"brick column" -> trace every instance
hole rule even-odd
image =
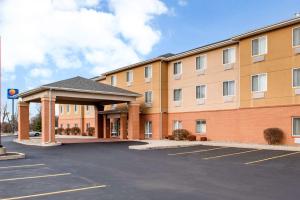
[[[41,100],[41,104],[42,130],[42,143],[54,143],[55,141],[55,99],[50,99],[47,97],[43,97]],[[51,122],[50,119],[50,108],[51,110]]]
[[[104,137],[102,138],[110,138],[110,119],[108,119],[106,114],[104,114],[103,117],[103,135]]]
[[[29,103],[19,101],[18,106],[18,139],[19,141],[24,140],[28,140],[29,138]]]
[[[103,117],[102,113],[100,116],[98,113],[99,111],[103,111],[104,109],[105,108],[101,105],[96,105],[94,111],[95,109],[95,136],[98,138],[102,138],[104,137],[103,124]]]
[[[120,116],[120,139],[127,139],[127,114],[123,113],[121,113]]]
[[[128,139],[140,139],[140,115],[139,117],[140,111],[140,107],[139,103],[135,102],[130,102],[128,105]]]

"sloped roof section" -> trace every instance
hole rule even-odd
[[[78,76],[73,78],[72,78],[52,83],[41,86],[44,88],[71,89],[87,91],[91,91],[108,93],[117,94],[121,94],[135,96],[140,96],[139,94],[120,88],[112,86],[107,84],[96,82],[90,79],[83,78],[83,77]]]

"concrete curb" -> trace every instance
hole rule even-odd
[[[19,159],[23,159],[25,158],[25,154],[24,153],[12,152],[7,152],[7,154],[13,154],[15,155],[10,155],[0,156],[0,161],[3,160],[1,161],[6,160],[12,160]]]
[[[20,144],[31,146],[35,146],[46,147],[59,146],[63,144],[59,142],[53,143],[41,144],[43,143],[32,142],[31,140],[27,140],[19,141],[18,139],[14,139],[13,142]]]

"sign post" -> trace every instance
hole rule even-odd
[[[14,135],[15,129],[15,119],[14,104],[14,100],[17,99],[18,99],[19,90],[17,89],[15,89],[11,88],[7,90],[7,98],[12,100],[12,117],[11,115],[12,121],[12,131]]]

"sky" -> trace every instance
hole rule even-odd
[[[76,76],[82,76],[88,78],[95,77],[106,71],[110,70],[167,53],[177,53],[231,37],[244,32],[293,17],[295,13],[300,12],[300,0],[294,0],[149,0],[0,0],[0,25],[2,68],[2,83],[1,94],[2,104],[6,103],[6,88],[17,88],[22,92],[44,84]]]

